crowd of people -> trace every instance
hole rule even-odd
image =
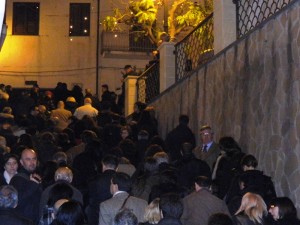
[[[153,108],[137,101],[134,107],[134,113],[126,119],[118,108],[116,96],[110,92],[107,85],[103,85],[103,91],[100,100],[87,89],[84,94],[80,86],[75,86],[70,92],[65,83],[59,83],[53,90],[41,91],[36,84],[31,90],[16,93],[10,85],[0,84],[0,225],[122,225],[152,224],[167,225],[299,225],[296,207],[288,197],[277,197],[272,179],[258,169],[258,160],[252,155],[246,154],[233,137],[224,136],[216,143],[212,126],[203,125],[200,130],[201,143],[197,144],[195,136],[189,126],[189,116],[179,114],[178,125],[162,138],[158,132],[158,125]]]

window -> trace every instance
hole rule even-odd
[[[40,4],[39,3],[29,2],[31,3],[25,2],[27,3],[19,2],[14,2],[13,5],[13,35],[39,35],[39,9]]]
[[[69,36],[89,36],[90,32],[90,4],[88,3],[70,3],[70,17],[69,32]]]

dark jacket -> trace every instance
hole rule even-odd
[[[102,174],[98,175],[91,180],[88,185],[89,191],[89,204],[87,209],[87,213],[89,224],[90,225],[98,225],[99,217],[99,207],[102,202],[112,197],[112,193],[111,195],[110,190],[111,179],[114,173],[116,172],[113,170],[107,170],[102,173]]]
[[[187,125],[183,124],[179,124],[177,127],[167,134],[166,141],[165,139],[166,149],[170,156],[172,161],[177,160],[182,158],[182,156],[180,152],[182,144],[186,142],[187,142],[191,143],[195,148],[195,137],[193,133],[189,127]]]
[[[28,172],[22,168],[19,173],[14,176],[10,181],[10,185],[14,186],[18,192],[18,205],[16,208],[16,212],[25,217],[31,219],[34,223],[38,222],[39,218],[39,204],[41,196],[42,190],[41,185],[29,179],[30,174],[28,174]]]
[[[178,184],[187,189],[191,189],[193,187],[195,180],[196,177],[201,176],[211,177],[211,173],[210,168],[206,162],[202,160],[198,159],[192,154],[188,156],[186,156],[180,160],[175,163],[175,166],[178,170]]]
[[[240,205],[242,197],[245,193],[250,192],[258,194],[263,198],[267,205],[269,204],[270,200],[276,197],[276,194],[273,182],[272,183],[271,177],[264,175],[262,171],[256,170],[248,170],[236,176],[233,180],[225,198],[225,200],[228,205],[230,211],[233,215],[236,212]],[[244,189],[242,190],[239,189],[239,183],[240,179],[244,184]]]
[[[17,214],[14,209],[10,208],[0,208],[0,225],[34,225],[34,223],[30,220]]]
[[[174,217],[168,217],[161,219],[158,224],[159,225],[182,225],[182,224],[180,220],[181,219],[172,218]]]

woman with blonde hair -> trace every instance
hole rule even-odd
[[[266,214],[267,216],[267,209],[266,205],[264,201],[260,195],[248,192],[243,196],[240,207],[238,210],[235,214],[235,218],[236,222],[237,225],[264,225],[264,218]]]
[[[161,219],[161,214],[159,206],[159,203],[160,199],[158,198],[156,198],[146,207],[145,212],[144,218],[146,222],[142,223],[139,224],[142,225],[147,225],[154,224],[158,224],[158,223]]]

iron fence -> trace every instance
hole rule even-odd
[[[264,21],[271,16],[282,9],[295,0],[234,0],[235,5],[236,3],[237,19],[237,34],[238,38],[244,35]]]
[[[213,30],[213,13],[203,21],[191,32],[181,41],[175,45],[176,75],[176,82],[180,80],[188,75],[202,64],[206,63],[209,59],[213,57],[214,53],[213,48],[214,41]]]
[[[160,83],[159,78],[160,80],[159,66],[159,62],[157,62],[150,66],[142,75],[141,74],[137,80],[137,100],[143,102],[143,103],[147,103],[154,99],[155,97],[159,95]]]
[[[124,51],[145,52],[152,52],[152,51],[157,49],[157,46],[150,41],[148,37],[141,37],[137,38],[135,34],[128,31],[127,32],[115,31],[102,31],[101,38],[101,50],[102,52],[107,51]]]

